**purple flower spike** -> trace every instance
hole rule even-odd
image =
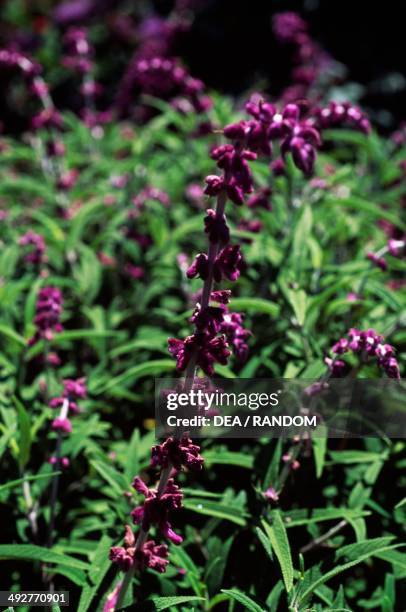
[[[173,479],[169,479],[163,494],[157,497],[157,491],[149,489],[138,476],[133,483],[134,488],[145,496],[145,500],[142,506],[137,507],[132,511],[131,515],[135,524],[141,524],[143,530],[148,531],[151,525],[156,525],[163,535],[172,541],[173,543],[178,544],[182,542],[182,538],[172,530],[168,517],[171,510],[175,510],[181,508],[183,495],[178,486],[174,484]]]
[[[207,214],[204,220],[205,228],[205,232],[208,234],[210,242],[215,243],[221,242],[219,243],[225,244],[229,242],[230,236],[230,232],[228,227],[226,221],[225,215],[218,216],[214,210],[208,208]]]
[[[191,279],[197,277],[204,279],[208,277],[209,267],[208,258],[206,254],[200,254],[196,256],[196,257],[193,263],[188,269],[186,273],[188,278]]]
[[[36,305],[36,314],[34,320],[37,330],[32,338],[28,342],[29,346],[36,344],[40,339],[52,340],[54,333],[62,331],[63,328],[60,322],[60,317],[62,310],[62,295],[59,289],[52,287],[44,287],[39,292]]]
[[[235,281],[239,278],[243,265],[243,261],[239,245],[229,245],[222,250],[217,257],[214,264],[214,279],[218,282],[225,278],[231,281]]]
[[[187,435],[183,435],[180,440],[170,437],[161,444],[157,445],[152,448],[151,463],[153,467],[167,468],[171,464],[177,471],[184,467],[194,470],[199,470],[203,467],[204,459],[199,455],[200,446],[193,444],[191,439]]]
[[[72,426],[70,421],[66,418],[57,418],[53,420],[52,425],[52,429],[59,432],[63,433],[68,434],[72,432]]]
[[[44,238],[40,235],[30,230],[19,239],[19,245],[24,246],[32,245],[34,248],[31,252],[27,253],[24,257],[25,261],[34,265],[39,265],[45,261],[45,250],[46,250]]]

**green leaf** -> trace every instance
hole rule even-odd
[[[327,435],[320,435],[312,438],[312,446],[313,452],[316,468],[316,477],[320,478],[322,474],[325,462],[326,453],[327,447]]]
[[[0,486],[0,493],[5,490],[16,487],[23,483],[25,481],[32,481],[44,479],[44,478],[49,479],[54,476],[62,473],[59,471],[49,473],[37,475],[27,476],[8,482]]]
[[[367,463],[374,462],[378,461],[383,458],[382,454],[373,452],[358,450],[350,450],[346,451],[330,451],[329,455],[332,459],[334,463],[344,464],[359,463]]]
[[[184,500],[184,508],[194,511],[198,513],[215,517],[229,521],[241,526],[245,526],[246,523],[245,514],[242,510],[238,508],[204,499],[189,499]]]
[[[111,565],[108,555],[112,542],[110,538],[106,536],[103,536],[97,547],[88,572],[89,582],[85,584],[80,597],[79,604],[77,612],[87,612],[93,599],[105,576]]]
[[[63,331],[55,335],[52,343],[57,344],[66,341],[77,340],[94,339],[112,337],[119,336],[121,332],[114,331],[91,329],[81,329],[77,330],[69,330]]]
[[[404,498],[395,505],[395,509],[397,509],[405,505],[406,503],[406,497]]]
[[[87,225],[93,221],[98,221],[102,212],[106,213],[106,208],[103,202],[91,202],[83,206],[74,217],[70,225],[70,231],[66,243],[67,251],[76,248],[78,243],[81,239],[85,232]]]
[[[87,570],[89,566],[88,564],[78,559],[39,546],[27,544],[8,544],[6,545],[0,545],[0,560],[5,560],[16,559],[30,562],[35,561],[40,561],[46,563],[53,563],[75,568]]]
[[[274,318],[278,316],[280,309],[279,305],[275,303],[265,299],[261,298],[233,298],[229,305],[230,310],[249,312],[260,313],[268,314],[270,317]]]
[[[388,551],[378,553],[373,555],[391,564],[400,568],[401,570],[406,571],[406,554],[403,553],[397,550],[386,550]]]
[[[94,395],[99,395],[114,387],[125,383],[128,381],[134,381],[142,377],[160,374],[165,371],[169,371],[174,369],[174,361],[167,359],[151,361],[141,364],[132,367],[120,375],[113,378],[105,385],[97,388],[91,385],[91,390]]]
[[[323,574],[309,584],[299,595],[298,602],[303,603],[318,587],[337,575],[381,552],[385,552],[393,547],[389,545],[393,538],[391,537],[384,537],[357,543],[345,547],[336,553],[336,560],[345,555],[352,557],[353,559],[342,565],[336,566],[328,572]],[[312,570],[308,570],[304,575],[308,574]]]
[[[286,527],[289,528],[294,527],[332,520],[341,519],[351,520],[370,515],[370,512],[359,509],[351,509],[343,507],[329,507],[331,508],[309,509],[299,509],[285,512],[284,517],[286,521]]]
[[[272,457],[268,466],[266,474],[264,478],[263,485],[263,490],[268,489],[271,485],[275,486],[276,484],[279,472],[282,452],[283,442],[282,438],[278,438]]]
[[[271,513],[272,523],[271,525],[263,520],[262,524],[278,560],[280,565],[286,590],[289,593],[293,585],[293,578],[294,574],[290,548],[285,526],[280,511],[276,510]]]
[[[91,459],[90,463],[96,470],[100,475],[116,492],[118,496],[122,496],[123,492],[128,489],[128,483],[124,475],[117,471],[116,469],[109,465],[100,461],[92,460]]]
[[[256,531],[257,535],[271,561],[273,561],[273,556],[272,547],[269,539],[265,533],[259,528],[257,526]]]
[[[286,293],[293,310],[298,323],[301,327],[304,325],[308,303],[307,296],[304,290],[301,289],[295,290],[287,288]]]
[[[221,449],[207,450],[204,455],[205,457],[205,464],[208,465],[220,464],[229,465],[233,465],[248,469],[252,469],[254,464],[254,456],[243,453],[223,450]]]
[[[222,589],[221,592],[225,594],[230,598],[233,599],[244,606],[244,609],[253,612],[265,612],[265,609],[258,605],[255,601],[245,594],[238,590],[234,589],[230,590],[226,589]]]
[[[205,598],[201,597],[193,596],[172,596],[168,597],[157,597],[151,598],[154,604],[157,611],[159,612],[168,608],[182,604],[187,603],[194,601],[205,601]]]
[[[27,343],[26,342],[24,338],[14,330],[12,329],[8,326],[1,324],[0,325],[0,334],[1,334],[12,340],[25,347]]]
[[[296,225],[293,236],[292,251],[291,257],[294,265],[298,271],[302,268],[306,258],[309,237],[311,233],[312,225],[313,221],[312,216],[312,210],[310,206],[305,205],[300,212],[300,217]]]
[[[18,459],[20,469],[22,472],[30,457],[31,441],[30,418],[22,403],[14,395],[13,400],[16,407],[18,416],[18,427],[20,436],[19,439],[19,452]]]

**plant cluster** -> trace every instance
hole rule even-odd
[[[97,50],[86,27],[68,27],[62,38],[63,69],[80,82],[77,112],[55,108],[45,69],[28,54],[10,47],[0,51],[0,69],[12,74],[24,89],[29,128],[19,137],[3,135],[0,141],[0,455],[1,459],[0,516],[11,527],[0,542],[0,560],[6,588],[24,590],[33,586],[70,591],[71,605],[80,612],[123,609],[190,610],[401,610],[406,557],[401,547],[404,536],[404,444],[377,432],[375,438],[330,440],[325,436],[305,436],[292,440],[203,440],[200,446],[183,431],[157,443],[154,432],[154,379],[178,372],[180,390],[204,384],[200,376],[223,378],[296,378],[316,381],[306,389],[309,398],[324,389],[330,376],[401,379],[405,346],[405,140],[402,127],[390,138],[378,134],[363,110],[353,101],[330,100],[326,83],[319,83],[329,59],[309,33],[307,24],[295,13],[275,17],[275,36],[296,51],[292,89],[273,102],[259,92],[249,96],[244,106],[204,87],[173,54],[174,42],[190,15],[180,1],[171,20],[146,21],[138,28],[139,46],[107,108],[97,103],[105,95],[97,76]],[[76,4],[67,2],[56,15],[63,24]]]

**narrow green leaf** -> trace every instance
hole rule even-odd
[[[272,521],[271,525],[263,520],[262,524],[278,560],[280,565],[286,590],[289,593],[293,585],[293,579],[294,573],[290,548],[285,526],[280,511],[276,510],[271,513]]]
[[[156,609],[159,612],[163,610],[167,609],[173,606],[176,606],[194,601],[205,601],[205,598],[194,596],[171,596],[169,597],[156,597],[152,599]]]
[[[316,468],[316,477],[320,478],[322,474],[325,462],[326,453],[327,447],[327,436],[321,435],[322,436],[312,437],[312,446],[313,452]]]
[[[24,338],[14,330],[12,329],[8,326],[1,324],[0,325],[0,334],[1,334],[12,340],[16,342],[20,345],[25,347],[26,346],[26,342]]]
[[[151,361],[141,364],[132,367],[120,375],[112,378],[108,383],[100,387],[90,388],[93,394],[98,395],[114,387],[125,383],[128,381],[134,381],[145,376],[153,376],[164,372],[173,370],[175,366],[173,361],[168,359]]]
[[[228,589],[222,589],[221,592],[225,594],[230,598],[236,601],[244,606],[244,609],[250,612],[265,612],[265,609],[259,605],[252,599],[248,596],[240,591],[235,589],[230,590]]]
[[[246,522],[245,516],[242,510],[223,504],[204,499],[193,500],[189,498],[184,501],[184,507],[187,509],[192,510],[198,513],[219,518],[222,519],[227,520],[241,526],[245,526]]]
[[[13,401],[16,407],[18,416],[19,442],[19,454],[18,459],[20,469],[22,472],[30,457],[31,441],[30,418],[23,404],[19,401],[17,397],[13,396]]]
[[[49,549],[34,545],[26,544],[8,544],[6,545],[0,545],[0,560],[4,560],[17,559],[30,562],[35,561],[40,561],[46,563],[53,563],[86,570],[89,566],[88,564],[78,559],[59,553],[53,551]]]
[[[278,304],[262,298],[234,298],[230,303],[230,310],[250,312],[267,314],[273,318],[278,316],[280,309]]]

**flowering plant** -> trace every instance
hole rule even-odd
[[[105,76],[97,61],[102,33],[91,24],[70,26],[81,6],[70,2],[58,7],[54,17],[64,31],[59,39],[51,26],[62,60],[53,72],[48,55],[38,50],[45,67],[17,44],[0,51],[0,69],[21,93],[20,111],[26,115],[23,134],[12,135],[5,124],[0,140],[0,456],[1,460],[0,513],[9,528],[0,538],[0,565],[6,589],[70,590],[71,606],[80,612],[123,609],[278,610],[373,608],[377,604],[395,610],[402,599],[400,580],[406,560],[400,545],[405,506],[401,493],[404,441],[392,441],[380,432],[375,438],[327,440],[325,436],[303,436],[293,439],[195,440],[185,430],[156,441],[154,427],[153,378],[177,375],[179,389],[193,389],[204,378],[294,378],[314,381],[306,392],[310,399],[325,391],[331,377],[380,378],[401,387],[404,374],[405,238],[405,139],[401,125],[392,137],[381,133],[367,111],[321,80],[333,65],[300,16],[287,13],[273,21],[278,44],[290,46],[294,56],[294,90],[276,96],[253,92],[241,102],[209,90],[175,54],[175,39],[188,29],[196,9],[180,1],[167,21],[158,17],[117,23],[111,14],[105,24],[139,43],[116,87]],[[58,107],[58,78],[74,83],[75,100]]]

